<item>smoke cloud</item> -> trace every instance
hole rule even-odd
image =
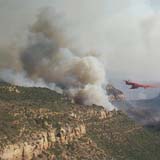
[[[25,1],[17,0],[11,1],[3,0],[0,4],[0,20],[1,24],[0,35],[0,44],[4,48],[0,47],[0,68],[11,68],[15,71],[25,73],[25,77],[35,81],[42,78],[45,83],[53,83],[64,90],[70,90],[72,95],[72,88],[85,88],[85,86],[90,85],[91,82],[83,84],[82,79],[72,76],[78,72],[71,69],[71,68],[79,65],[71,62],[75,60],[78,64],[81,58],[94,57],[102,66],[103,70],[107,71],[107,78],[114,79],[129,79],[139,81],[159,81],[160,77],[158,73],[160,65],[159,60],[160,59],[159,48],[160,35],[159,31],[160,23],[160,2],[157,0],[100,0],[102,1],[94,0],[55,0],[51,1],[37,0],[32,1],[32,0]],[[54,14],[48,14],[48,10],[43,10],[38,16],[37,21],[35,17],[40,7],[53,6],[54,10]],[[18,42],[18,47],[22,45],[25,48],[21,51],[14,45],[5,47],[3,44],[8,45],[11,41]],[[104,82],[99,85],[103,90],[103,86],[107,83],[105,79]],[[132,91],[132,95],[129,91],[125,93],[132,96],[134,92],[138,95],[136,91]],[[71,74],[71,76],[64,76],[58,71],[60,70],[66,75]],[[28,25],[33,24],[30,28],[28,32]],[[65,72],[63,66],[67,67]],[[76,80],[78,84],[74,85]],[[28,39],[27,45],[26,43],[26,39]],[[95,83],[97,86],[97,81]]]
[[[29,87],[38,87],[47,88],[53,90],[54,90],[58,93],[62,94],[63,93],[62,89],[58,87],[53,83],[47,83],[42,79],[38,78],[40,79],[33,80],[27,77],[27,74],[24,72],[18,72],[14,71],[11,69],[3,69],[1,70],[0,71],[0,76],[1,80],[3,80],[7,82],[12,84],[16,84],[20,86]]]
[[[26,45],[19,54],[19,62],[21,65],[21,69],[19,69],[17,73],[17,67],[10,69],[2,69],[0,73],[0,78],[11,83],[24,86],[46,87],[58,91],[56,92],[64,93],[73,98],[77,102],[81,104],[88,105],[94,104],[104,106],[108,111],[115,108],[109,103],[105,87],[107,84],[105,67],[101,60],[97,57],[92,54],[88,53],[82,53],[78,51],[73,47],[65,34],[65,32],[61,26],[62,25],[57,19],[57,15],[50,16],[48,9],[44,9],[38,16],[36,21],[30,28],[29,32],[28,41]],[[50,19],[54,19],[51,21]]]
[[[61,32],[65,32],[68,38],[72,40],[72,43],[67,47],[81,50],[84,55],[91,50],[98,52],[98,56],[107,63],[105,67],[107,68],[109,78],[116,79],[130,79],[140,81],[159,81],[160,77],[158,73],[160,65],[159,61],[160,57],[159,51],[160,51],[159,45],[160,37],[159,29],[160,25],[160,2],[157,0],[102,0],[101,1],[95,0],[52,0],[54,1],[46,0],[30,0],[26,1],[16,0],[11,1],[7,0],[3,0],[0,3],[0,19],[1,23],[0,36],[0,44],[8,43],[15,38],[18,42],[18,44],[25,43],[27,31],[27,25],[32,24],[35,20],[35,14],[37,14],[39,8],[49,6],[53,6],[56,13],[60,13],[58,20],[54,17],[49,19],[55,24],[59,26],[57,28],[61,28]],[[0,52],[0,64],[3,61]],[[34,30],[41,30],[36,26]],[[60,20],[62,16],[64,21]]]

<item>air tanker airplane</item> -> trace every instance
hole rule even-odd
[[[126,85],[130,85],[132,87],[129,89],[133,89],[144,88],[144,89],[151,88],[160,88],[160,86],[152,85],[147,84],[143,84],[135,82],[129,81],[130,80],[126,80],[124,81]]]

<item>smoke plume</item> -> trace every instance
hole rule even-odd
[[[111,110],[115,108],[109,103],[105,87],[107,86],[106,73],[105,68],[102,62],[95,56],[88,54],[83,53],[81,54],[72,49],[70,43],[65,34],[63,29],[57,21],[56,16],[53,15],[54,21],[50,22],[50,17],[47,10],[43,10],[38,16],[36,22],[32,26],[29,31],[28,41],[25,47],[19,54],[19,60],[21,64],[21,69],[18,73],[14,70],[8,69],[2,70],[0,73],[0,78],[11,83],[24,86],[46,87],[57,91],[58,92],[62,93],[62,92],[75,99],[75,101],[81,104],[90,105],[94,104],[104,106],[106,109]]]

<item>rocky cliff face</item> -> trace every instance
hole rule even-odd
[[[160,148],[160,140],[159,136],[147,131],[140,126],[136,124],[120,111],[116,111],[108,112],[102,107],[94,105],[92,106],[83,106],[72,103],[68,98],[47,89],[39,88],[33,88],[15,87],[19,90],[18,94],[9,90],[8,89],[9,85],[1,87],[0,88],[0,159],[5,160],[83,160],[122,160],[126,159],[147,160],[153,159],[158,160],[160,159],[160,153],[158,148]]]
[[[66,144],[70,143],[75,139],[77,139],[81,137],[85,134],[86,134],[86,129],[84,124],[80,124],[80,125],[74,128],[68,126],[60,128],[59,130],[51,128],[46,132],[45,131],[37,133],[33,133],[31,134],[29,139],[23,142],[18,142],[14,144],[7,145],[4,149],[1,149],[0,154],[0,158],[4,160],[30,160],[37,157],[41,154],[44,153],[42,152],[51,148],[57,143],[61,144]],[[51,155],[50,154],[50,158],[55,156],[53,155],[55,154]]]
[[[46,159],[50,160],[56,158],[56,153],[52,152],[45,155],[46,151],[51,149],[56,150],[57,147],[74,143],[80,139],[80,138],[84,138],[87,134],[87,126],[84,122],[96,117],[100,120],[106,119],[113,116],[113,112],[108,112],[103,109],[99,110],[93,109],[98,106],[92,106],[93,108],[86,108],[82,107],[81,109],[75,108],[67,112],[54,112],[47,109],[40,108],[36,109],[32,108],[29,109],[28,107],[17,109],[17,107],[11,108],[13,109],[9,114],[15,118],[19,118],[18,120],[14,119],[11,123],[12,127],[17,127],[15,126],[19,125],[24,127],[19,129],[18,135],[15,135],[16,139],[15,142],[11,136],[8,142],[6,143],[2,141],[1,142],[2,145],[0,151],[0,159],[5,160],[26,160],[39,159],[39,156],[42,156],[42,159]],[[35,125],[29,126],[33,128],[26,128],[25,126],[30,120],[34,120],[38,122]],[[85,145],[91,145],[96,146],[90,138],[85,138]],[[61,158],[66,159],[65,153],[61,152]],[[5,108],[7,109],[13,107],[8,103],[4,104],[9,107]],[[40,123],[42,128],[38,128]],[[5,134],[0,138],[5,138]],[[56,122],[51,122],[50,120],[54,120]],[[24,119],[20,119],[20,117],[24,117]],[[103,157],[105,157],[103,152]],[[11,133],[6,133],[9,134]]]
[[[116,100],[120,101],[118,100],[122,101],[125,100],[125,96],[123,92],[113,86],[114,85],[109,84],[108,86],[107,84],[106,90],[109,97],[109,100],[112,101],[118,101]]]

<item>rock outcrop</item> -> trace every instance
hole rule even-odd
[[[108,86],[107,84],[106,90],[109,97],[109,100],[112,101],[123,100],[121,101],[125,100],[125,96],[123,92],[113,86],[114,85],[109,84]]]

